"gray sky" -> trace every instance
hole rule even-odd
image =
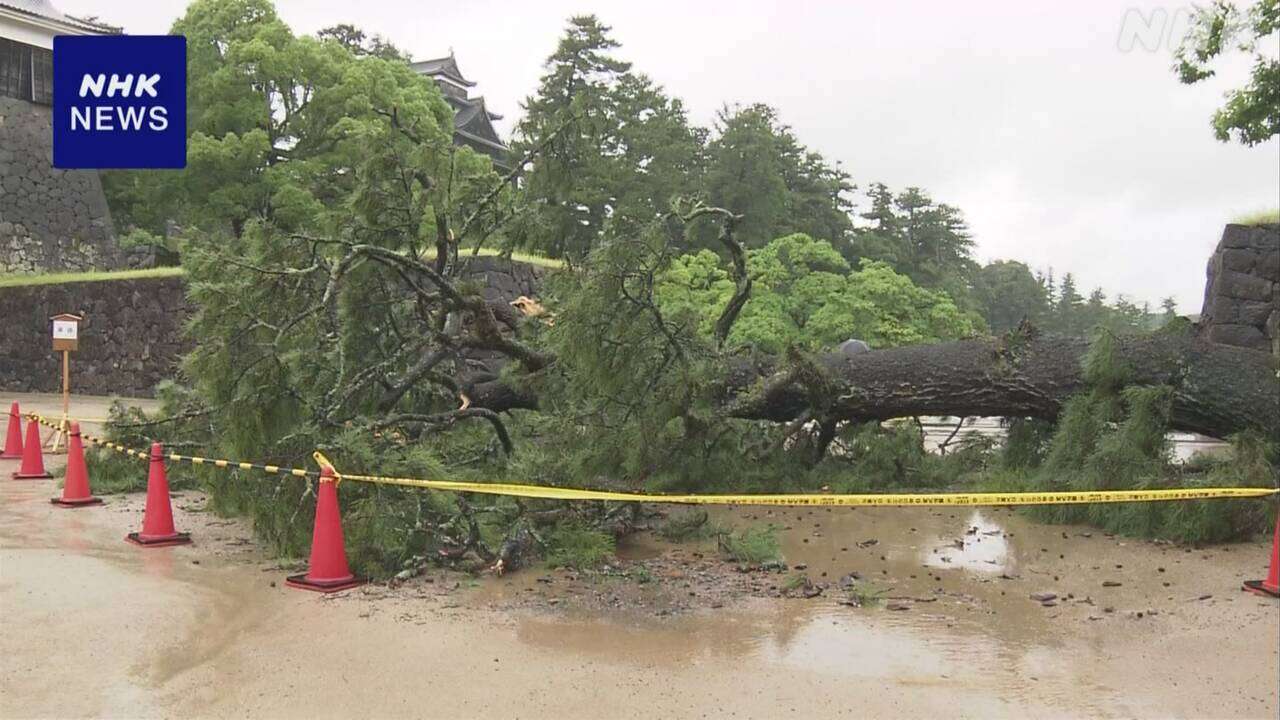
[[[1122,292],[1139,301],[1173,296],[1184,314],[1200,311],[1206,261],[1225,223],[1242,214],[1276,206],[1280,192],[1280,146],[1274,141],[1250,148],[1214,141],[1208,122],[1225,89],[1242,83],[1248,64],[1236,58],[1210,83],[1187,87],[1173,77],[1169,36],[1180,36],[1189,4],[973,2],[708,2],[426,1],[276,0],[281,16],[300,34],[345,21],[384,36],[419,59],[455,52],[461,68],[509,128],[571,14],[595,12],[623,45],[616,53],[685,101],[696,123],[709,124],[722,103],[766,102],[775,106],[804,143],[845,167],[861,187],[880,180],[896,189],[913,184],[962,209],[972,228],[980,260],[1015,258],[1036,268],[1075,273],[1082,293],[1101,285],[1111,298]],[[186,3],[54,0],[64,13],[93,14],[136,34],[165,33]]]

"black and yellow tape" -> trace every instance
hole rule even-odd
[[[1026,492],[872,493],[864,494],[657,494],[518,484],[436,480],[387,476],[339,473],[334,469],[336,479],[453,492],[473,493],[541,499],[712,505],[883,507],[888,506],[992,506],[1153,502],[1237,498],[1260,498],[1280,494],[1280,488],[1220,487],[1090,491]],[[268,474],[281,474],[302,477],[318,477],[318,473],[301,469],[167,453],[166,459],[232,469],[261,470]],[[141,459],[148,459],[148,454],[81,433],[82,439]],[[313,455],[320,466],[334,466],[318,452]],[[54,428],[60,427],[37,415],[31,415],[41,424]]]
[[[164,459],[177,462],[185,462],[195,465],[210,465],[215,467],[245,470],[258,470],[270,475],[289,475],[299,477],[318,477],[318,472],[303,469],[222,459],[185,455],[173,453],[165,453]],[[134,449],[82,432],[81,439],[85,442],[104,447],[141,460],[148,460],[150,456],[148,452]],[[32,414],[28,416],[42,425],[55,430],[62,430],[62,424],[39,415]]]

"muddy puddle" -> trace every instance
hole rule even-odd
[[[771,667],[816,674],[858,687],[911,688],[918,694],[898,707],[910,708],[932,693],[954,693],[956,705],[944,714],[1002,715],[1016,708],[1072,717],[1144,715],[1218,716],[1223,702],[1248,717],[1270,717],[1276,712],[1280,637],[1277,604],[1238,592],[1239,573],[1261,572],[1267,552],[1265,542],[1197,549],[1112,537],[1091,528],[1037,525],[1009,510],[904,508],[765,510],[729,507],[712,513],[724,525],[770,523],[779,528],[788,570],[774,573],[739,573],[716,560],[712,543],[675,546],[642,534],[619,548],[623,561],[653,567],[660,587],[641,593],[628,578],[592,585],[560,571],[486,581],[472,593],[485,604],[544,611],[517,615],[514,623],[521,643],[597,662],[624,660],[642,667],[683,668],[692,673],[711,667]],[[787,579],[802,575],[822,591],[811,598],[788,596]],[[879,598],[865,607],[851,607],[844,584]],[[1233,667],[1228,673],[1204,658],[1215,656]],[[680,558],[673,577],[662,559]]]
[[[116,495],[100,508],[69,511],[49,505],[56,482],[9,482],[12,463],[0,462],[0,717],[834,717],[901,717],[926,713],[941,717],[1276,717],[1280,710],[1280,605],[1239,591],[1240,580],[1265,574],[1269,542],[1192,549],[1116,538],[1088,528],[1035,525],[1009,510],[989,508],[717,509],[712,514],[721,525],[771,523],[779,527],[787,571],[746,573],[720,558],[712,542],[673,545],[643,532],[623,543],[616,564],[594,575],[536,568],[495,578],[433,572],[395,587],[377,584],[327,597],[283,587],[288,568],[260,554],[244,522],[213,517],[197,492],[175,497],[176,523],[197,538],[194,546],[140,550],[121,539],[141,521],[141,497]],[[849,587],[877,602],[851,606]],[[807,593],[788,590],[803,575]]]

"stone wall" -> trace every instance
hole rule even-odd
[[[509,302],[522,295],[533,297],[537,295],[542,284],[544,269],[534,265],[507,260],[491,256],[480,256],[470,259],[464,252],[460,260],[466,263],[460,278],[465,282],[479,283],[483,296],[490,302],[496,301]]]
[[[0,390],[43,392],[55,392],[61,389],[60,355],[51,349],[50,316],[65,312],[83,315],[78,351],[72,354],[71,376],[72,392],[95,395],[151,396],[158,381],[174,377],[179,356],[190,348],[181,338],[182,324],[188,314],[181,276],[160,278],[22,286],[0,288]]]
[[[60,359],[51,349],[49,317],[64,312],[83,315],[79,350],[73,356],[72,380],[74,393],[152,397],[157,382],[173,377],[181,355],[190,349],[191,343],[182,339],[182,326],[189,313],[181,276],[164,278],[0,287],[0,390],[31,392],[52,392],[60,390]],[[478,284],[487,300],[508,302],[521,295],[537,296],[543,271],[535,266],[485,256],[472,259],[461,281]]]
[[[1205,337],[1213,342],[1270,351],[1280,355],[1280,225],[1271,224],[1258,226],[1227,225],[1216,250],[1209,260],[1204,303],[1199,321]]]
[[[52,168],[51,108],[0,95],[0,274],[121,268],[124,261],[115,240],[111,221],[97,170],[65,171]]]

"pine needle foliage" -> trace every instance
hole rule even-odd
[[[1181,467],[1172,462],[1168,433],[1173,394],[1172,387],[1131,385],[1129,370],[1116,352],[1115,336],[1105,330],[1097,336],[1085,360],[1086,390],[1072,398],[1063,409],[1042,464],[1034,465],[1028,446],[1039,443],[1028,430],[1006,447],[1004,471],[990,475],[986,482],[994,488],[1030,491],[1085,491],[1217,486],[1275,487],[1276,481],[1276,444],[1250,434],[1232,437],[1232,452],[1228,458],[1203,462],[1200,467]],[[1055,523],[1088,523],[1116,533],[1188,543],[1206,543],[1242,540],[1268,530],[1275,504],[1253,500],[1205,500],[1195,501],[1046,506],[1029,508],[1024,512],[1041,521]]]

